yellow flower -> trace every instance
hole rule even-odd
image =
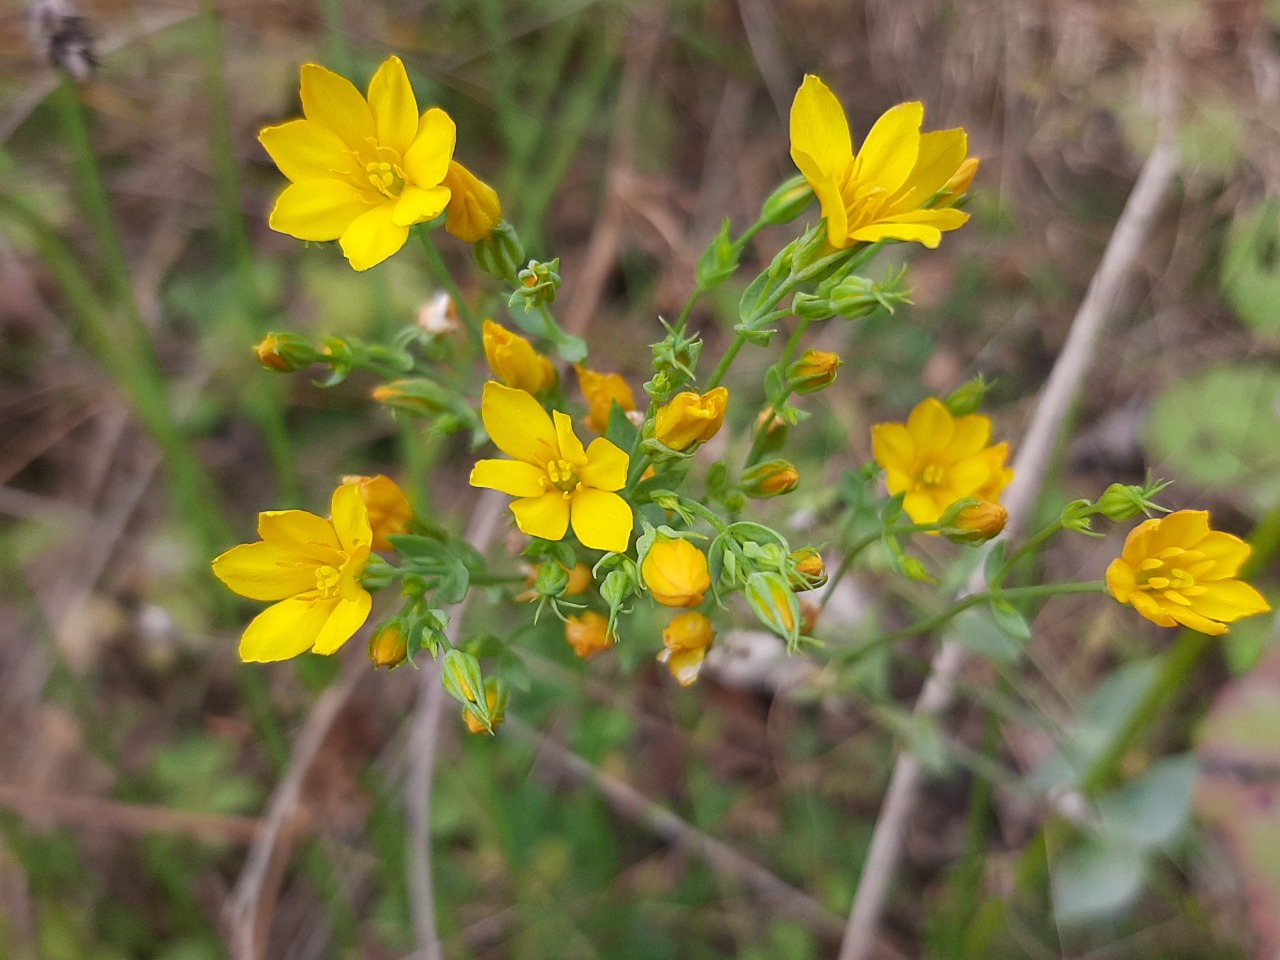
[[[445,229],[465,242],[474,243],[486,238],[502,218],[501,204],[497,194],[492,187],[477,178],[466,167],[452,160],[442,183],[451,190],[451,194],[446,211]]]
[[[712,438],[722,426],[728,399],[728,390],[723,387],[718,387],[702,395],[690,392],[679,393],[656,412],[654,425],[653,436],[672,450],[684,451],[696,443],[704,442]]]
[[[633,392],[625,380],[618,374],[597,372],[575,364],[581,390],[589,406],[588,425],[598,433],[603,434],[607,428],[612,405],[616,401],[624,412],[634,411],[636,407]]]
[[[608,632],[608,619],[595,611],[586,611],[580,616],[569,616],[565,624],[565,632],[566,640],[578,658],[586,659],[601,651],[613,647],[616,638]]]
[[[262,512],[259,517],[260,542],[236,546],[213,560],[213,573],[236,593],[254,600],[278,601],[251,621],[240,642],[239,655],[246,662],[267,662],[288,659],[308,650],[327,655],[335,652],[361,627],[371,611],[372,598],[358,580],[370,557],[372,534],[364,501],[355,485],[342,484],[332,494],[332,520],[299,510]]]
[[[992,422],[985,416],[977,414],[954,417],[938,399],[928,398],[915,407],[906,423],[889,423],[872,426],[873,458],[886,472],[886,483],[890,495],[905,493],[904,510],[913,522],[920,524],[934,523],[958,500],[969,498],[995,502],[1013,477],[1013,471],[1004,466],[1009,452],[1007,443],[988,446]]]
[[[1169,627],[1178,624],[1211,636],[1228,633],[1228,623],[1272,609],[1258,590],[1234,577],[1251,552],[1251,546],[1233,535],[1210,529],[1207,511],[1182,510],[1161,518],[1144,521],[1128,534],[1121,556],[1110,564],[1105,575],[1109,592],[1120,602],[1130,604],[1141,615],[1159,625]]]
[[[271,228],[304,241],[338,241],[352,268],[365,271],[398,251],[405,243],[411,225],[433,219],[443,213],[452,195],[444,182],[455,146],[456,130],[452,119],[440,108],[432,108],[419,116],[417,102],[401,60],[393,56],[382,63],[370,82],[366,99],[348,80],[314,63],[301,67],[301,96],[304,118],[261,130],[258,138],[290,183],[276,202],[270,218]]]
[[[657,603],[673,607],[691,607],[700,604],[711,585],[708,562],[705,554],[687,540],[659,535],[649,549],[641,566],[641,576]]]
[[[571,418],[557,410],[550,417],[530,394],[491,381],[484,386],[481,414],[486,429],[494,444],[512,460],[484,459],[475,464],[469,480],[472,486],[494,489],[518,498],[511,506],[518,527],[526,534],[549,540],[562,540],[570,524],[584,547],[612,552],[624,552],[629,545],[633,522],[632,508],[615,492],[625,486],[630,457],[607,439],[597,438],[585,450],[573,430]]]
[[[886,239],[919,242],[930,248],[938,246],[942,232],[953,230],[967,222],[968,214],[947,207],[925,207],[959,173],[967,152],[967,136],[961,128],[921,134],[924,107],[917,101],[892,107],[873,125],[856,156],[853,151],[849,125],[838,99],[817,76],[807,75],[795,98],[790,117],[791,157],[817,195],[827,224],[828,240],[833,247],[846,248],[856,242],[873,242]]]
[[[536,351],[529,340],[504,328],[490,319],[483,322],[483,346],[487,362],[493,373],[507,386],[533,394],[539,394],[556,383],[556,373],[549,359]]]
[[[710,621],[701,613],[695,611],[682,614],[674,618],[663,631],[664,650],[658,654],[657,659],[666,664],[674,678],[683,686],[688,686],[696,681],[708,650],[714,640],[715,635]]]
[[[365,503],[373,537],[372,545],[374,550],[381,551],[395,550],[387,536],[407,533],[413,517],[413,511],[403,491],[389,477],[380,474],[375,476],[350,475],[343,478],[343,483],[353,485],[358,489]]]

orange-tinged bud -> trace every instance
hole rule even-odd
[[[788,557],[791,573],[788,577],[789,584],[797,591],[803,591],[818,588],[827,582],[828,575],[821,555],[813,547],[806,547],[791,553]]]
[[[952,206],[967,193],[975,177],[980,165],[980,159],[976,157],[967,157],[944,186],[935,201],[934,208],[940,208]]]
[[[423,378],[414,378],[395,381],[378,386],[371,391],[372,398],[383,405],[418,415],[434,415],[447,411],[449,407],[449,396],[447,391],[434,381]]]
[[[569,582],[564,595],[573,596],[579,595],[587,591],[594,584],[591,567],[584,563],[579,562],[569,571]]]
[[[556,380],[555,370],[548,358],[538,353],[527,339],[506,329],[490,319],[483,322],[483,347],[488,365],[498,379],[507,386],[536,395],[553,386]]]
[[[728,390],[724,387],[718,387],[703,395],[687,392],[679,393],[656,412],[653,436],[672,450],[683,451],[697,443],[705,442],[713,437],[722,426],[728,399]]]
[[[372,477],[356,475],[343,477],[343,483],[357,485],[368,510],[369,520],[373,536],[373,548],[378,551],[389,551],[395,549],[387,537],[407,532],[413,517],[412,509],[406,496],[396,483],[387,476],[380,474]]]
[[[451,160],[449,167],[442,184],[451,190],[451,197],[446,210],[446,230],[466,243],[476,243],[489,236],[495,227],[502,219],[501,203],[495,190],[479,179],[460,163]]]
[[[783,495],[794,490],[799,481],[799,475],[795,466],[787,460],[774,460],[758,464],[745,472],[742,477],[742,489],[747,496],[759,499]]]
[[[998,535],[1004,528],[1008,518],[1007,510],[997,502],[983,501],[963,508],[947,525],[942,531],[952,542],[963,543],[980,543],[991,539]]]
[[[800,394],[807,394],[819,391],[830,385],[836,378],[838,368],[843,362],[836,353],[809,349],[800,358],[789,366],[787,371],[788,379],[795,391]]]
[[[607,428],[612,406],[615,400],[624,412],[634,411],[636,407],[634,396],[630,387],[620,375],[612,373],[601,373],[590,370],[580,365],[575,365],[581,390],[589,406],[587,422],[589,427],[598,433],[604,434]]]
[[[496,678],[490,678],[485,681],[485,698],[492,725],[487,729],[482,720],[468,707],[463,708],[462,717],[469,732],[473,734],[496,731],[505,719],[505,710],[510,696],[503,682]]]
[[[295,334],[285,333],[269,333],[254,347],[255,355],[263,366],[276,372],[293,372],[304,369],[317,360],[321,355],[303,338]]]
[[[579,658],[586,659],[613,646],[616,638],[608,632],[608,619],[595,611],[586,611],[580,616],[569,616],[565,624],[565,639]]]
[[[407,636],[399,623],[392,621],[382,626],[371,638],[369,646],[369,656],[375,667],[393,669],[405,661],[407,654]]]
[[[683,538],[672,539],[660,535],[650,547],[641,568],[641,577],[657,602],[670,607],[691,607],[700,604],[711,584],[707,557],[701,550]]]
[[[676,616],[663,631],[664,650],[659,653],[657,659],[666,664],[674,678],[683,686],[689,686],[697,679],[707,651],[714,641],[715,634],[710,620],[699,612],[693,611]]]
[[[798,642],[800,621],[799,605],[792,589],[781,575],[771,572],[755,572],[748,577],[745,593],[748,604],[760,622],[792,644]]]

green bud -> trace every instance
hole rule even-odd
[[[525,260],[524,250],[517,233],[510,224],[503,220],[496,225],[488,236],[473,244],[472,253],[474,261],[482,271],[504,282],[513,284],[517,282],[517,272]]]
[[[447,412],[453,408],[452,395],[443,387],[434,381],[423,378],[414,378],[394,381],[375,388],[372,392],[373,399],[386,406],[418,414],[435,414]]]
[[[799,641],[801,618],[799,603],[785,577],[777,572],[755,572],[747,578],[745,594],[749,606],[759,621],[771,631],[786,639],[790,648]]]
[[[696,268],[696,282],[699,290],[706,290],[718,286],[733,275],[739,267],[738,254],[730,236],[731,222],[726,218],[716,236],[702,253]]]
[[[987,392],[991,385],[980,375],[964,384],[943,400],[943,404],[953,416],[958,417],[976,413],[981,409]]]
[[[1170,485],[1165,481],[1156,481],[1143,487],[1114,483],[1109,486],[1094,504],[1095,511],[1116,522],[1132,519],[1141,514],[1149,517],[1152,511],[1168,512],[1167,508],[1162,507],[1149,499]]]
[[[742,491],[748,496],[756,499],[769,498],[786,494],[794,490],[799,482],[799,475],[795,465],[786,460],[778,459],[758,464],[743,473],[741,480]]]
[[[633,566],[629,564],[615,569],[609,572],[600,585],[600,594],[603,601],[612,609],[617,609],[631,597],[635,594],[638,581],[634,570],[629,567]]]
[[[265,367],[276,372],[293,372],[304,369],[322,358],[321,354],[313,348],[307,340],[299,335],[288,333],[269,333],[253,348],[260,363]]]
[[[790,274],[796,274],[800,273],[820,259],[834,252],[828,241],[825,224],[819,223],[796,241],[790,257]]]
[[[878,282],[856,275],[843,278],[830,292],[830,305],[833,313],[846,320],[855,320],[871,316],[882,309],[893,315],[898,304],[909,303],[909,294],[904,285],[905,270]]]
[[[792,303],[792,312],[803,319],[813,322],[826,320],[836,316],[834,309],[829,298],[821,295],[801,292],[796,294]]]
[[[540,597],[559,597],[565,594],[570,582],[570,572],[557,563],[545,563],[539,565],[532,590]]]
[[[446,652],[443,658],[441,672],[441,681],[444,688],[452,697],[473,710],[482,724],[489,725],[489,711],[483,697],[485,687],[479,663],[473,655],[455,648]]]
[[[554,302],[561,280],[559,273],[560,260],[557,258],[547,263],[530,260],[525,268],[521,270],[517,276],[518,285],[509,298],[509,306],[513,307],[523,302],[526,311],[540,304],[546,305]]]
[[[1060,516],[1060,523],[1064,529],[1089,535],[1098,535],[1093,532],[1091,526],[1091,516],[1095,512],[1093,504],[1089,501],[1084,499],[1077,499],[1069,503],[1064,507]]]
[[[814,196],[813,190],[802,175],[797,175],[786,181],[773,191],[762,206],[760,219],[770,225],[783,225],[795,219],[808,207]]]

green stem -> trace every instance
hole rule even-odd
[[[835,652],[833,659],[844,660],[856,659],[875,649],[919,634],[931,632],[944,625],[966,609],[995,600],[1007,601],[1038,598],[1069,594],[1105,592],[1105,585],[1101,580],[1073,583],[1036,585],[972,594],[956,601],[944,610],[915,622],[902,629],[880,636],[854,649],[846,649]]]
[[[864,536],[847,549],[835,573],[829,578],[827,587],[819,604],[819,613],[823,612],[834,594],[836,584],[843,579],[860,553],[867,548],[887,536],[896,536],[928,531],[936,529],[938,524],[910,524],[881,529]]]
[[[744,336],[738,333],[720,360],[707,383],[703,387],[703,392],[709,392],[720,384],[734,360],[746,342]]]
[[[1028,539],[1009,555],[989,583],[989,587],[993,589],[1000,587],[1019,561],[1033,551],[1063,528],[1062,520],[1058,518]]]
[[[744,466],[748,468],[754,465],[760,456],[770,428],[782,405],[788,401],[793,391],[792,385],[786,380],[786,370],[799,344],[811,321],[800,318],[776,365],[784,382],[784,393],[773,402],[766,414],[755,428],[751,445]]]
[[[321,7],[328,43],[328,56],[331,68],[341,75],[349,77],[351,69],[351,59],[343,19],[343,0],[321,0]]]
[[[427,260],[428,268],[436,282],[443,288],[453,301],[476,348],[483,349],[483,337],[479,318],[462,295],[460,290],[444,263],[427,230],[423,228],[416,231]]]

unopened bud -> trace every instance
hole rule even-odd
[[[976,413],[981,409],[986,395],[991,385],[980,375],[961,386],[942,401],[947,410],[955,417],[967,416]]]
[[[373,399],[386,406],[418,414],[438,414],[449,410],[449,396],[445,389],[434,381],[423,378],[414,378],[395,381],[375,388],[371,394]]]
[[[762,206],[760,219],[770,225],[782,225],[790,222],[800,215],[811,202],[814,196],[812,188],[801,174],[786,181],[773,191]]]
[[[743,492],[749,497],[760,499],[784,495],[794,490],[800,481],[797,469],[791,462],[779,459],[760,463],[743,473],[741,484]]]
[[[544,263],[531,259],[524,269],[520,270],[517,276],[518,286],[510,298],[511,307],[522,301],[528,308],[541,304],[550,304],[554,302],[561,280],[559,271],[561,261],[557,258],[552,261]]]
[[[813,547],[807,547],[790,553],[787,558],[788,572],[788,582],[792,589],[800,592],[821,587],[827,582],[828,576],[822,557]]]
[[[749,575],[744,592],[750,608],[760,622],[769,629],[787,640],[789,645],[796,643],[799,637],[800,617],[799,605],[794,593],[783,576],[774,572],[756,572]]]
[[[320,352],[316,351],[305,338],[292,333],[268,333],[254,348],[257,358],[264,367],[277,372],[293,372],[305,369],[321,357]]]
[[[515,282],[517,274],[525,260],[524,249],[514,228],[504,220],[495,225],[487,236],[472,245],[473,260],[482,271],[504,282],[510,283]]]
[[[933,204],[935,209],[953,206],[966,195],[978,171],[980,164],[980,159],[976,157],[967,157],[960,165],[956,172],[947,182],[937,196]]]
[[[1157,481],[1145,488],[1134,485],[1115,483],[1109,486],[1094,504],[1095,510],[1113,521],[1118,522],[1134,518],[1141,514],[1150,516],[1152,511],[1168,511],[1154,502],[1150,498],[1168,486],[1167,482]]]
[[[494,733],[505,719],[505,712],[509,699],[509,693],[504,683],[498,678],[489,678],[484,682],[485,708],[483,712],[487,715],[487,720],[478,715],[476,709],[471,706],[464,707],[462,717],[470,733],[477,734],[484,732]]]
[[[964,507],[946,524],[942,527],[941,532],[954,543],[980,543],[992,539],[1004,529],[1008,519],[1008,512],[1001,504],[990,501],[981,501]]]
[[[407,636],[402,625],[397,621],[390,621],[378,629],[371,638],[368,651],[369,656],[375,667],[393,669],[405,661],[407,654]]]
[[[787,368],[787,379],[796,393],[809,394],[822,390],[834,382],[838,369],[842,362],[838,355],[831,352],[809,349]]]
[[[565,635],[567,643],[572,647],[576,656],[582,659],[586,659],[613,646],[616,638],[609,630],[609,620],[597,612],[586,611],[579,616],[569,616],[565,623]]]

